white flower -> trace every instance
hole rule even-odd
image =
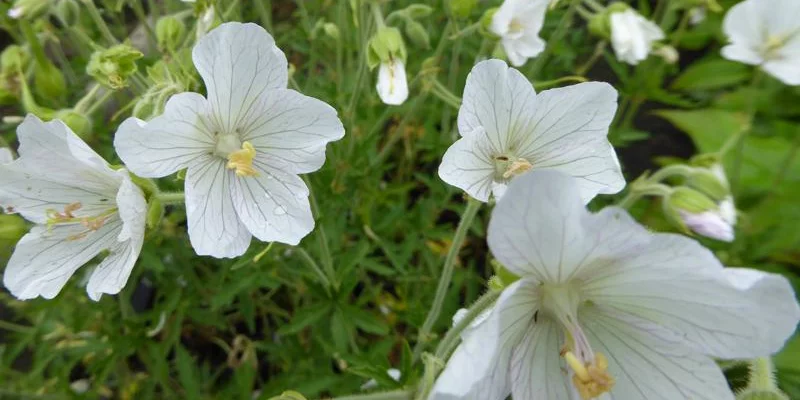
[[[393,59],[389,61],[381,64],[379,68],[378,81],[376,88],[381,99],[385,104],[392,105],[401,105],[407,98],[409,93],[404,62],[398,59]]]
[[[800,85],[800,17],[800,2],[793,0],[747,0],[733,6],[726,15],[723,24],[724,31],[731,43],[722,49],[722,55],[727,59],[753,65],[760,65],[765,71],[788,85]]]
[[[296,244],[313,229],[314,223],[308,200],[309,189],[298,175],[318,170],[324,164],[326,143],[343,138],[344,130],[333,108],[323,102],[286,88],[288,77],[287,60],[264,29],[254,24],[225,23],[200,39],[193,51],[193,60],[206,85],[207,98],[195,93],[180,93],[169,99],[163,114],[146,123],[131,117],[119,127],[114,144],[119,155],[133,173],[143,177],[163,177],[187,168],[185,186],[188,229],[191,242],[197,254],[218,257],[237,257],[245,252],[253,235],[261,240]]]
[[[589,398],[731,400],[735,397],[713,358],[730,359],[766,356],[779,350],[794,331],[800,318],[800,310],[789,282],[783,276],[742,268],[724,268],[710,252],[691,239],[679,235],[650,233],[621,209],[607,208],[595,215],[584,209],[576,180],[554,171],[536,171],[516,179],[493,211],[488,231],[488,244],[494,256],[520,279],[504,290],[487,319],[468,330],[435,385],[430,400],[460,399],[501,400],[511,394],[514,399],[576,400]]]
[[[82,141],[60,119],[45,123],[30,114],[16,131],[20,142],[19,158],[11,163],[0,166],[0,202],[8,212],[18,213],[36,225],[18,243],[4,273],[3,282],[13,295],[21,299],[30,299],[39,296],[49,299],[55,297],[75,271],[104,251],[110,252],[90,275],[87,287],[89,297],[98,301],[103,293],[116,294],[124,287],[142,247],[145,228],[146,203],[142,192],[131,180],[127,170],[112,170],[105,161]]]
[[[612,13],[610,17],[611,33],[611,42],[617,58],[621,61],[634,65],[646,59],[652,48],[654,42],[665,38],[663,31],[654,23],[646,19],[631,8],[624,11]]]
[[[493,33],[499,37],[508,58],[512,65],[519,67],[526,63],[529,58],[535,57],[543,51],[546,45],[545,41],[538,36],[543,26],[545,15],[549,4],[549,0],[505,0],[493,16],[489,29]]]
[[[707,8],[703,6],[699,6],[693,8],[689,10],[690,16],[690,25],[698,25],[707,19]]]
[[[477,64],[468,76],[458,119],[458,128],[462,137],[451,146],[444,155],[438,174],[444,181],[465,191],[474,198],[486,202],[492,192],[498,198],[512,178],[531,169],[557,169],[580,179],[582,198],[587,202],[599,193],[617,193],[626,185],[615,153],[607,138],[607,133],[616,109],[617,92],[606,83],[586,83],[535,93],[533,87],[521,73],[498,60],[489,60]]]
[[[0,148],[0,165],[7,164],[13,161],[14,159],[13,154],[9,148]]]
[[[732,224],[727,221],[722,212],[722,206],[717,210],[711,210],[698,213],[692,213],[681,210],[679,213],[684,224],[694,232],[700,235],[722,241],[729,242],[733,241],[735,237]],[[729,212],[726,209],[726,214]]]

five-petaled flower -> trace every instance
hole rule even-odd
[[[791,286],[783,276],[748,269],[723,267],[713,254],[694,241],[681,235],[651,233],[622,210],[611,206],[596,214],[588,212],[581,201],[578,181],[556,171],[534,171],[514,181],[491,215],[487,241],[494,256],[520,279],[506,288],[486,318],[473,322],[436,383],[430,399],[504,400],[511,393],[515,399],[588,400],[608,393],[615,399],[679,399],[732,400],[734,396],[714,358],[729,359],[767,356],[779,350],[796,329],[800,311]]]
[[[722,56],[728,59],[752,65],[760,65],[762,69],[776,78],[789,85],[800,85],[800,2],[793,0],[747,0],[732,7],[724,18],[723,28],[731,43],[722,49]]]
[[[549,5],[549,0],[505,0],[492,17],[489,30],[500,38],[500,42],[511,64],[518,67],[524,65],[528,59],[535,57],[545,49],[546,43],[539,35],[544,23],[545,15]]]
[[[617,92],[606,83],[586,83],[535,93],[533,87],[521,73],[498,60],[489,60],[477,64],[468,76],[461,108],[458,115],[458,128],[462,137],[446,151],[438,173],[445,182],[462,189],[476,199],[486,202],[492,193],[497,197],[501,196],[509,181],[528,170],[556,169],[578,178],[583,199],[587,202],[599,193],[608,194],[620,192],[625,184],[615,152],[607,138],[608,129],[616,109]]]
[[[618,12],[614,12],[610,14],[611,41],[616,57],[621,61],[634,65],[646,59],[652,50],[654,42],[664,39],[665,35],[658,25],[648,20],[631,8],[626,10]]]
[[[190,241],[198,254],[219,257],[237,257],[245,252],[253,235],[261,240],[296,244],[313,229],[314,223],[308,200],[309,189],[298,175],[318,170],[324,164],[326,144],[343,137],[344,130],[335,110],[325,103],[286,88],[288,79],[287,60],[266,31],[256,24],[224,23],[199,40],[193,51],[193,61],[206,85],[207,99],[196,93],[179,93],[169,100],[163,114],[146,123],[133,117],[125,121],[116,133],[115,148],[131,171],[142,177],[163,177],[187,168],[185,191]]]
[[[110,252],[88,277],[87,291],[91,299],[98,300],[103,293],[116,294],[124,287],[141,250],[145,229],[146,203],[141,189],[133,183],[125,169],[114,170],[59,120],[46,123],[30,114],[17,129],[19,143],[19,158],[12,162],[0,165],[0,203],[7,212],[16,212],[36,225],[20,240],[5,270],[3,282],[13,295],[21,299],[30,299],[39,296],[50,299],[56,296],[76,270],[104,251]]]

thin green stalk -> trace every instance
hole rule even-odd
[[[141,22],[147,34],[149,40],[151,44],[154,49],[158,47],[157,38],[156,34],[145,11],[140,1],[132,1],[128,3],[132,6],[132,7],[136,16]]]
[[[448,251],[438,284],[433,303],[420,331],[417,342],[414,349],[413,356],[414,361],[418,359],[427,341],[433,326],[438,319],[444,302],[445,296],[451,282],[456,260],[467,233],[482,203],[475,199],[470,197],[460,221]]]
[[[431,88],[431,93],[438,97],[444,102],[452,106],[457,110],[461,107],[462,99],[454,94],[447,88],[436,79],[434,79]],[[450,129],[443,129],[446,133]]]
[[[648,184],[638,187],[634,183],[627,194],[616,206],[621,208],[628,209],[637,201],[643,197],[649,195],[666,197],[673,191],[670,187],[666,185],[654,183],[655,184]]]
[[[559,85],[563,83],[571,83],[576,82],[580,83],[582,82],[586,82],[588,79],[582,76],[565,76],[560,78],[547,81],[538,82],[534,82],[533,85],[537,91],[554,87]]]
[[[310,255],[306,250],[301,247],[296,248],[297,251],[309,267],[315,272],[326,291],[330,295],[331,282],[314,259]]]
[[[379,5],[378,2],[371,2],[370,7],[372,14],[377,26],[379,29],[384,27],[385,23],[384,18]]]
[[[12,323],[4,320],[0,320],[0,329],[20,333],[26,334],[30,334],[34,327],[25,326]]]
[[[574,16],[581,2],[580,0],[572,0],[572,2],[567,10],[564,14],[552,35],[548,40],[551,44],[561,42],[566,34]],[[535,60],[527,76],[535,78],[540,72],[553,49],[553,45],[548,45],[540,55]]]
[[[763,390],[774,390],[778,389],[775,379],[775,369],[772,361],[770,357],[763,357],[750,361],[750,374],[748,388]]]
[[[411,400],[414,391],[404,390],[398,390],[400,391],[380,392],[367,394],[336,397],[330,400]]]
[[[583,64],[575,70],[575,74],[580,76],[584,76],[596,63],[603,55],[605,51],[608,41],[599,41],[596,45],[593,53],[591,57]]]
[[[75,111],[80,113],[88,109],[90,104],[101,88],[100,84],[94,84],[88,92],[78,101],[74,107]]]
[[[600,12],[598,11],[602,11],[606,8],[604,6],[595,0],[583,0],[586,5],[587,5],[595,11]]]
[[[89,106],[86,112],[87,115],[91,115],[110,98],[114,94],[114,90],[107,90],[90,106]]]
[[[327,236],[323,224],[319,223],[316,229],[318,245],[322,254],[322,265],[325,272],[328,277],[329,282],[333,285],[333,288],[338,290],[339,285],[336,273],[334,267],[332,255],[329,248]],[[304,177],[304,181],[309,189],[309,197],[313,215],[317,218],[320,218],[321,212],[315,196],[311,188],[310,183],[306,177]]]
[[[159,200],[165,205],[170,205],[181,204],[185,202],[185,196],[184,192],[160,192],[155,194],[155,197]]]
[[[259,13],[262,25],[271,33],[273,33],[272,20],[272,11],[271,0],[262,0],[253,2],[255,5]]]
[[[446,360],[452,353],[460,341],[462,332],[480,315],[492,305],[498,299],[502,292],[498,290],[490,290],[474,302],[462,319],[449,330],[437,347],[434,356],[441,360]]]
[[[96,6],[93,0],[83,0],[83,2],[86,6],[87,11],[110,46],[118,44],[117,40],[106,23],[103,19],[98,8]]]

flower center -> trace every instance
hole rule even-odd
[[[83,239],[90,233],[98,230],[103,227],[110,216],[117,212],[117,208],[111,208],[100,214],[94,216],[82,217],[78,217],[73,214],[82,208],[82,203],[78,202],[68,204],[64,207],[63,211],[59,211],[51,209],[46,210],[47,222],[48,230],[57,225],[79,223],[87,229],[79,234],[68,236],[66,240],[73,241]]]
[[[251,165],[256,154],[256,150],[250,142],[244,142],[241,149],[230,153],[227,158],[228,158],[227,168],[235,170],[235,175],[242,177],[258,176],[258,171]]]
[[[609,391],[614,387],[615,381],[608,371],[608,363],[606,358],[603,354],[594,352],[585,333],[582,329],[577,318],[578,308],[582,301],[575,285],[570,283],[555,285],[542,285],[541,290],[541,311],[560,323],[565,331],[566,342],[560,352],[565,361],[573,372],[572,382],[583,400],[593,399]]]
[[[506,181],[516,176],[528,171],[532,168],[532,164],[527,159],[505,155],[495,156],[495,171],[496,179]]]
[[[524,31],[524,26],[518,19],[514,18],[509,22],[507,37],[514,39],[521,37]]]
[[[781,58],[779,53],[786,43],[788,37],[781,35],[769,35],[767,39],[762,48],[762,53],[764,58],[769,60]]]

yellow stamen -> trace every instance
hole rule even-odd
[[[582,363],[570,350],[564,354],[565,360],[570,367],[574,372],[573,383],[583,400],[589,400],[598,397],[604,393],[608,392],[613,388],[615,381],[611,375],[607,372],[608,362],[604,355],[600,353],[596,353],[594,363]]]
[[[235,170],[236,175],[241,177],[256,176],[258,175],[258,171],[251,165],[256,154],[256,150],[250,142],[244,142],[242,145],[242,149],[233,152],[228,155],[228,159],[227,168]]]
[[[503,174],[503,178],[508,179],[514,176],[519,175],[531,169],[533,165],[528,161],[524,159],[520,158],[510,163],[506,170]]]

